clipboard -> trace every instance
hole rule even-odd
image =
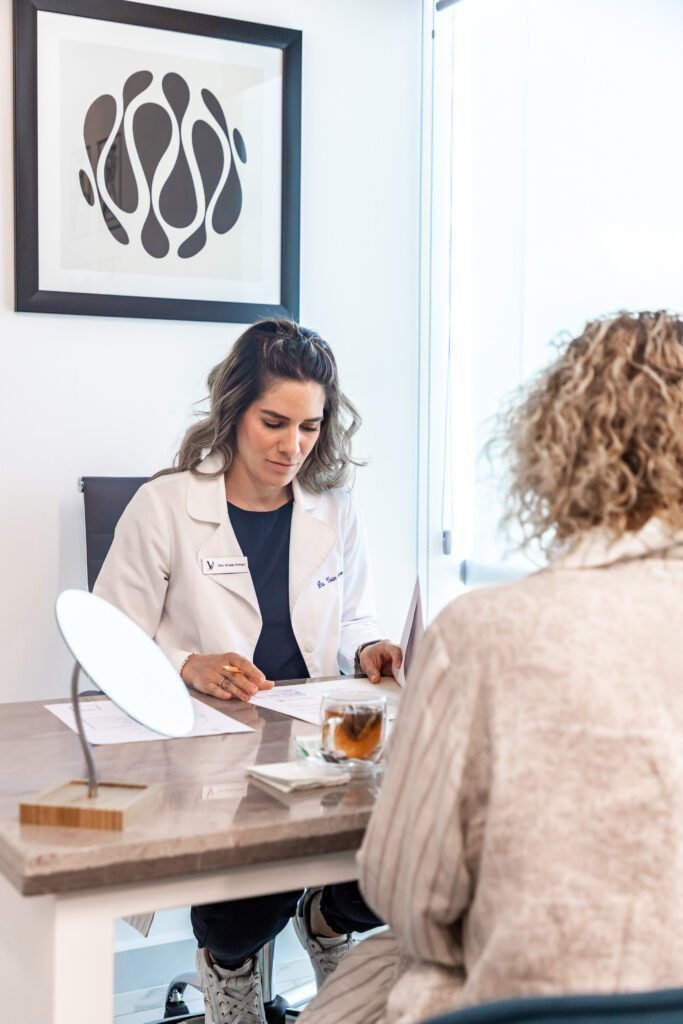
[[[403,655],[402,663],[399,669],[393,672],[395,679],[401,686],[405,685],[406,678],[413,660],[416,649],[424,634],[424,625],[419,576],[415,583],[409,608],[402,634],[400,644]]]

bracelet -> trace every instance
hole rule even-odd
[[[375,639],[360,644],[356,650],[354,658],[354,673],[361,673],[362,671],[360,664],[360,655],[365,648],[381,641],[379,639]]]
[[[191,657],[196,655],[198,653],[193,651],[188,654],[184,659],[179,668],[179,674],[182,679],[182,672],[185,666]]]

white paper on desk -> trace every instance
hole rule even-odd
[[[95,745],[114,744],[158,740],[163,740],[168,738],[136,722],[120,709],[109,699],[80,702],[80,710],[86,736],[89,742]],[[191,697],[195,715],[194,726],[188,737],[234,733],[253,732],[252,728]],[[44,705],[47,709],[76,733],[77,728],[71,703]]]
[[[268,691],[262,691],[251,698],[250,702],[256,706],[266,708],[315,725],[321,725],[321,700],[324,695],[329,694],[338,699],[351,700],[363,700],[382,695],[387,698],[387,712],[389,719],[394,718],[398,708],[400,688],[396,682],[389,678],[383,678],[377,685],[366,680],[349,677],[341,677],[333,680],[278,686]]]
[[[403,653],[402,665],[393,673],[397,681],[402,687],[405,683],[407,674],[414,656],[415,650],[424,633],[424,627],[419,576],[415,583],[408,613],[401,638],[400,646]]]

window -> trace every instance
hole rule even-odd
[[[479,453],[490,436],[502,398],[553,357],[551,340],[562,332],[576,333],[589,318],[623,309],[683,309],[683,140],[678,125],[683,93],[683,4],[675,0],[461,0],[443,11],[426,10],[426,63],[425,109],[430,109],[423,191],[427,201],[423,247],[429,317],[423,317],[423,365],[429,384],[430,481],[423,489],[422,521],[430,536],[423,546],[423,575],[427,569],[430,616],[456,591],[460,563],[476,567],[468,582],[505,578],[521,560],[506,557],[506,543],[496,530],[503,508],[499,473],[493,475]],[[444,557],[440,540],[442,530],[452,530],[452,554]]]

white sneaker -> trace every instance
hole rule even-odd
[[[205,1013],[205,1024],[266,1024],[263,1002],[260,969],[255,957],[247,960],[243,966],[234,970],[225,969],[216,964],[209,962],[207,951],[200,947],[197,951],[196,962],[204,993]]]
[[[293,919],[293,926],[299,940],[309,955],[314,971],[317,988],[321,987],[325,979],[334,971],[345,954],[357,944],[351,934],[344,935],[334,938],[330,938],[314,935],[311,930],[310,917],[310,908],[312,900],[323,890],[319,887],[306,890],[298,902],[296,913]]]

